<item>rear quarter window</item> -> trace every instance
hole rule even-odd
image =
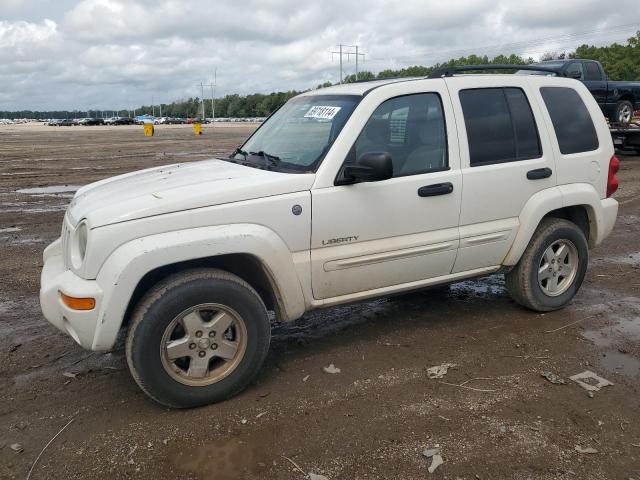
[[[596,131],[589,111],[579,95],[573,88],[565,87],[541,87],[540,91],[552,121],[561,153],[565,155],[591,151],[598,149],[599,143]]]

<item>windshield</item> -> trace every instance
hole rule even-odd
[[[271,168],[304,172],[314,172],[346,123],[361,97],[349,95],[312,95],[293,98],[277,111],[255,132],[235,154],[235,158],[262,165],[266,158],[272,161]]]

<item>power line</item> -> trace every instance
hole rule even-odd
[[[525,51],[532,47],[541,46],[549,43],[569,40],[582,37],[587,37],[604,33],[613,34],[640,30],[640,23],[636,23],[620,25],[605,28],[545,37],[540,37],[524,41],[513,42],[460,49],[438,49],[439,56],[446,59],[458,56],[470,52],[484,52],[514,50]],[[378,62],[387,62],[391,60],[411,59],[422,58],[433,53],[433,50],[422,50],[409,55],[389,57],[390,58],[370,58],[369,61]]]
[[[340,84],[344,83],[343,82],[343,56],[347,55],[347,62],[353,54],[355,58],[355,77],[357,81],[359,72],[358,67],[358,63],[359,57],[362,57],[364,60],[365,54],[359,52],[359,45],[352,45],[338,44],[339,51],[332,51],[332,59],[335,54],[339,55],[340,73]]]

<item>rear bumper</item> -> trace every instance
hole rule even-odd
[[[602,215],[601,216],[601,223],[598,227],[598,233],[596,241],[596,244],[600,244],[612,231],[616,221],[619,203],[613,198],[608,198],[601,200]]]
[[[63,332],[68,334],[80,345],[85,348],[94,350],[95,338],[102,305],[103,292],[96,281],[82,279],[69,270],[65,269],[59,239],[46,248],[43,256],[44,264],[41,276],[40,302],[43,315],[50,323]],[[63,303],[60,296],[61,292],[69,296],[85,298],[90,297],[96,299],[96,305],[94,309],[87,311],[72,310]]]

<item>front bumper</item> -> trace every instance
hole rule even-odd
[[[45,318],[61,331],[70,335],[78,344],[87,349],[95,350],[95,338],[102,305],[103,293],[96,281],[82,279],[65,267],[63,259],[60,238],[46,248],[43,257],[44,264],[41,276],[40,301],[42,311]],[[88,311],[72,310],[61,301],[60,292],[72,297],[90,297],[96,300],[95,308]]]

